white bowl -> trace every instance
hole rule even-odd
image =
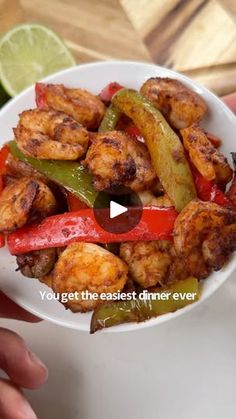
[[[202,124],[207,130],[219,136],[223,141],[222,151],[229,158],[231,151],[236,151],[235,139],[236,125],[236,118],[223,102],[205,88],[186,77],[173,71],[155,65],[136,62],[115,61],[93,63],[79,66],[68,69],[48,77],[45,81],[53,83],[61,83],[69,87],[82,87],[96,94],[109,82],[116,81],[123,85],[131,88],[138,89],[146,79],[156,76],[176,78],[182,81],[203,97],[207,103],[210,111]],[[6,249],[0,249],[0,264],[1,268],[0,281],[0,289],[6,293],[10,298],[35,315],[61,325],[78,330],[89,331],[91,314],[75,314],[66,309],[57,301],[41,300],[40,291],[50,292],[48,287],[42,284],[38,280],[25,278],[19,273],[15,271],[16,266],[15,257],[10,255]],[[160,324],[192,309],[211,295],[232,273],[236,266],[236,255],[232,255],[230,262],[220,271],[213,273],[203,283],[202,293],[200,301],[175,312],[164,315],[139,324],[131,323],[125,324],[104,330],[108,332],[116,332],[136,330]],[[0,112],[0,145],[13,138],[12,127],[16,127],[19,111],[35,107],[34,94],[34,87],[30,87],[8,103]]]

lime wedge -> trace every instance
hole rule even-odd
[[[0,40],[0,80],[5,90],[10,96],[14,96],[27,87],[44,77],[58,71],[75,65],[75,60],[61,39],[50,29],[38,24],[23,24],[15,27],[3,35]]]

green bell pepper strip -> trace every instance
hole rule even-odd
[[[149,290],[149,292],[161,294],[164,293],[169,296],[167,300],[157,299],[146,299],[138,297],[131,300],[121,300],[117,302],[104,303],[96,308],[93,313],[90,326],[90,333],[94,333],[98,330],[129,322],[142,322],[154,317],[176,311],[198,300],[199,298],[199,289],[198,280],[192,276],[186,279],[179,281],[168,287],[161,287]],[[179,298],[175,295],[176,292],[178,294]]]
[[[93,207],[95,201],[98,196],[98,192],[94,188],[92,184],[92,177],[86,170],[81,163],[73,161],[42,160],[27,156],[22,153],[18,147],[15,141],[10,141],[8,144],[12,155],[22,161],[30,165],[39,172],[52,181],[62,186],[76,196],[89,207]],[[100,193],[99,198],[101,207],[109,206],[108,195]]]
[[[180,212],[192,199],[196,198],[196,191],[191,171],[187,160],[185,156],[183,145],[175,132],[171,128],[159,110],[156,109],[149,100],[139,93],[133,90],[127,89],[122,89],[113,96],[112,103],[117,108],[123,113],[130,117],[143,136],[150,153],[155,170],[166,192],[175,206],[176,210]]]
[[[107,109],[98,130],[99,132],[103,132],[110,131],[114,130],[121,115],[121,113],[112,103]]]

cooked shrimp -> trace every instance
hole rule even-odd
[[[22,152],[30,156],[41,159],[70,160],[76,160],[84,154],[87,148],[89,137],[88,131],[71,117],[63,113],[50,110],[33,109],[21,113],[19,122],[14,131],[17,143]]]
[[[200,279],[208,276],[212,269],[216,270],[220,269],[228,259],[231,252],[236,249],[236,213],[230,209],[224,208],[214,203],[200,201],[196,200],[189,203],[181,212],[176,219],[174,229],[174,243],[177,255],[185,259],[192,274]]]
[[[92,144],[88,150],[84,164],[92,174],[94,186],[96,190],[102,190],[116,186],[121,184],[131,188],[133,191],[139,191],[149,187],[153,182],[156,176],[148,151],[145,145],[123,133],[119,131],[112,131],[110,132],[98,134],[93,140]]]
[[[207,106],[202,97],[179,81],[174,79],[157,77],[155,78],[151,78],[146,81],[141,88],[141,93],[149,99],[154,105],[157,108],[161,111],[168,121],[173,127],[178,129],[187,127],[191,125],[195,122],[199,122],[207,112]]]
[[[6,173],[14,178],[18,178],[27,177],[42,180],[46,183],[49,181],[44,177],[44,176],[31,166],[15,157],[10,153],[8,155],[6,166]]]
[[[225,226],[220,237],[218,234],[218,232],[214,231],[210,234],[208,238],[203,242],[203,251],[204,259],[209,266],[214,270],[220,270],[227,261],[229,254],[236,250],[236,221],[235,223]],[[224,251],[221,250],[224,249]]]
[[[73,243],[66,248],[59,257],[54,269],[53,276],[53,288],[54,292],[64,293],[77,292],[79,297],[71,300],[65,304],[67,308],[74,312],[85,312],[94,309],[99,303],[99,295],[102,293],[114,293],[122,290],[127,280],[127,273],[128,269],[125,263],[116,256],[96,244],[86,243]],[[83,299],[80,292],[88,290],[91,293],[98,293],[98,299]]]
[[[4,189],[0,196],[0,232],[9,232],[21,227],[29,221],[35,220],[54,213],[56,208],[56,201],[51,191],[44,183],[37,179],[22,178],[17,180],[6,187]]]
[[[90,130],[96,130],[98,127],[103,117],[105,111],[105,107],[102,101],[96,96],[86,90],[78,88],[74,89],[65,88],[63,85],[44,84],[38,83],[36,86],[36,91],[42,100],[39,100],[39,107],[42,104],[44,108],[51,108],[57,111],[61,111],[73,117],[78,122]]]
[[[143,287],[146,288],[152,287],[158,285],[162,285],[182,279],[187,278],[189,274],[185,262],[176,256],[175,250],[172,242],[168,241],[160,240],[159,241],[141,242],[143,241],[135,242],[130,242],[122,243],[120,247],[120,256],[128,265],[130,275],[133,280]]]
[[[174,250],[172,242],[162,240],[164,241],[155,241],[145,242],[141,241],[137,242],[126,242],[121,244],[120,249],[120,256],[128,265],[129,269],[129,273],[134,281],[135,281],[144,288],[155,286],[158,284],[162,285],[168,282],[170,268],[173,263],[173,258]],[[152,191],[147,190],[137,193],[144,207],[145,206],[154,206],[167,207],[172,206],[171,202],[166,194],[157,198]],[[171,279],[173,279],[173,275],[172,273]]]
[[[34,180],[37,184],[37,192],[31,209],[30,218],[30,222],[44,218],[49,215],[53,214],[56,210],[57,204],[56,200],[50,188],[40,180]]]
[[[156,241],[144,242],[140,241],[138,242],[130,242],[122,243],[120,247],[120,256],[128,265],[130,274],[133,280],[143,287],[146,288],[154,286],[158,284],[163,284],[171,263],[171,257],[169,253],[171,244],[166,241]]]
[[[43,276],[41,276],[38,278],[40,282],[41,282],[46,285],[50,288],[52,289],[53,279],[53,271],[52,271],[47,274]]]
[[[220,185],[224,187],[232,178],[233,172],[226,159],[222,153],[215,147],[207,137],[206,133],[196,124],[191,126],[180,131],[183,138],[184,147],[188,152],[191,160],[203,177],[210,181],[214,180]]]
[[[145,206],[152,206],[165,207],[169,207],[173,206],[167,194],[166,194],[156,197],[150,190],[146,190],[146,191],[139,192],[139,197],[144,207]]]

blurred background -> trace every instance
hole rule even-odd
[[[236,88],[236,0],[100,0],[0,0],[0,34],[8,30],[15,24],[25,22],[38,22],[49,26],[57,32],[64,40],[73,53],[78,63],[114,59],[126,59],[152,62],[175,69],[193,78],[220,95],[232,93]]]

